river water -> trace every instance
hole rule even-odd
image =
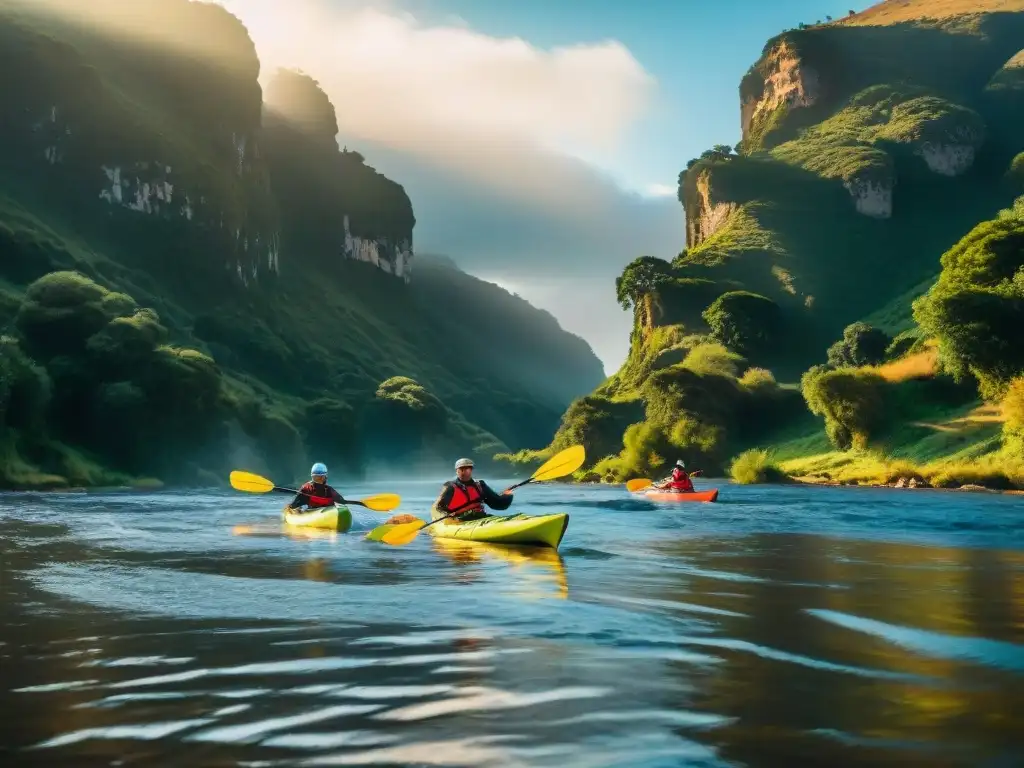
[[[16,494],[0,496],[0,766],[313,766],[317,765],[566,766],[1024,766],[1024,498],[921,490],[718,486],[724,489],[717,504],[655,504],[631,498],[621,487],[532,486],[518,491],[514,510],[572,512],[559,552],[440,542],[425,534],[401,549],[367,541],[361,535],[387,516],[357,508],[353,533],[288,535],[276,517],[283,498],[237,494]],[[345,490],[349,496],[392,490],[403,495],[403,510],[425,515],[437,485],[412,483]]]

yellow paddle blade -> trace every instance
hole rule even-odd
[[[385,534],[381,539],[384,543],[396,546],[401,546],[409,543],[417,537],[420,531],[427,523],[421,519],[411,523],[397,525]]]
[[[638,478],[627,481],[626,486],[627,490],[631,492],[635,492],[652,485],[652,481],[649,479],[644,479]]]
[[[232,471],[230,474],[230,482],[233,488],[237,490],[254,493],[265,493],[271,491],[274,487],[274,483],[266,478],[248,472],[240,471]]]
[[[575,445],[558,453],[546,462],[533,474],[532,479],[536,481],[550,480],[571,474],[580,468],[585,460],[585,448],[581,445]]]
[[[395,509],[401,503],[401,497],[396,494],[385,493],[372,496],[360,500],[366,507],[374,511],[385,512]]]

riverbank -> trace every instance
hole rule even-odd
[[[862,486],[917,489],[922,488],[981,490],[1003,492],[1024,490],[1024,457],[1005,447],[1002,435],[1003,417],[998,407],[978,402],[940,414],[926,421],[913,421],[892,425],[883,439],[864,450],[837,451],[830,444],[823,430],[808,431],[782,439],[760,451],[761,462],[796,482],[817,485]]]

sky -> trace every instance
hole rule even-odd
[[[611,375],[628,353],[631,316],[615,302],[614,279],[628,262],[642,254],[671,259],[685,246],[684,216],[676,197],[677,176],[688,160],[711,146],[740,141],[738,84],[770,38],[784,29],[868,7],[872,3],[829,0],[477,0],[289,0],[286,11],[280,0],[217,0],[242,19],[256,44],[266,81],[279,67],[299,68],[318,80],[336,107],[340,143],[363,153],[368,163],[406,187],[415,211],[414,250],[449,255],[467,272],[499,284],[552,313],[565,328],[588,341]]]

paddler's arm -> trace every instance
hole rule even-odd
[[[434,504],[434,508],[440,512],[445,514],[450,511],[449,506],[452,500],[454,493],[454,487],[449,483],[445,483],[437,499]]]
[[[512,493],[506,494],[499,494],[495,492],[484,482],[480,480],[480,486],[482,493],[482,499],[487,506],[498,511],[502,511],[508,509],[514,499]]]
[[[330,490],[331,496],[334,501],[339,504],[344,504],[345,500],[343,496],[335,489],[331,486],[328,486]]]
[[[300,488],[300,491],[288,505],[288,508],[293,509],[297,509],[304,505],[304,504],[308,503],[308,496],[304,493],[302,493]]]

